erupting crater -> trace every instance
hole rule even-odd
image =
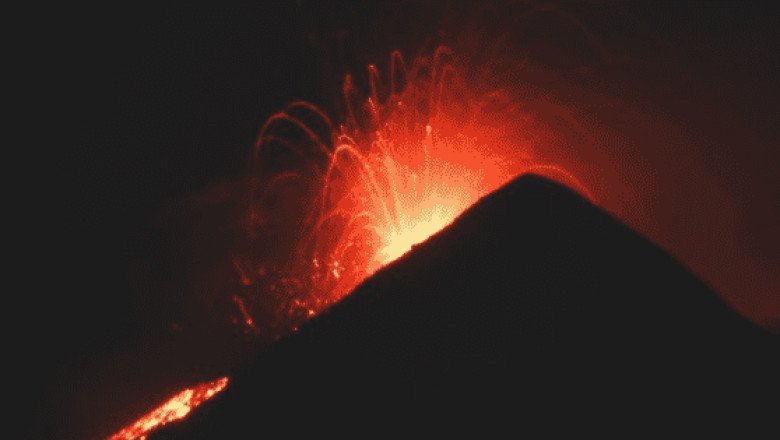
[[[531,171],[557,179],[593,198],[586,188],[564,169],[535,159],[523,124],[529,117],[507,93],[472,84],[450,48],[441,46],[429,57],[420,57],[408,64],[397,50],[391,54],[386,79],[375,65],[369,65],[366,86],[361,89],[348,74],[343,83],[343,119],[337,124],[319,108],[306,102],[294,102],[265,122],[258,137],[248,178],[246,215],[242,221],[245,236],[232,258],[238,281],[230,299],[235,307],[233,320],[246,333],[268,342],[295,331],[297,327],[349,293],[362,281],[448,225],[475,202],[519,174]],[[226,388],[227,377],[185,390],[138,421],[112,436],[111,440],[141,438],[154,429],[187,416],[191,409]]]

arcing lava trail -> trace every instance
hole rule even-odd
[[[344,79],[343,94],[346,115],[338,125],[312,104],[297,102],[270,118],[264,125],[256,145],[246,229],[246,246],[233,261],[245,289],[234,297],[242,321],[250,330],[278,337],[349,293],[358,283],[450,223],[471,204],[517,175],[531,170],[559,180],[592,196],[571,174],[553,164],[538,163],[533,157],[528,140],[521,138],[523,116],[517,104],[499,89],[482,92],[471,84],[450,48],[440,46],[431,57],[416,58],[408,67],[400,52],[392,52],[386,80],[374,65],[368,67],[367,98],[362,98],[350,75]]]
[[[367,92],[362,94],[348,74],[343,83],[344,118],[337,124],[315,105],[297,101],[264,122],[257,140],[248,185],[244,237],[232,260],[240,286],[231,298],[235,308],[234,322],[261,341],[272,341],[290,332],[346,295],[369,276],[449,224],[468,207],[518,174],[531,171],[562,181],[594,199],[589,190],[563,168],[534,159],[531,141],[523,136],[525,115],[507,93],[500,90],[481,90],[470,82],[451,49],[441,46],[429,57],[420,57],[407,65],[399,51],[392,52],[385,80],[376,66],[369,65]],[[160,407],[114,435],[111,439],[135,438],[183,417],[194,407],[221,391],[227,385],[227,377],[182,391]]]

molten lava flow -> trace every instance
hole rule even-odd
[[[195,408],[225,389],[228,383],[228,377],[223,377],[214,381],[203,383],[191,388],[186,389],[173,396],[167,401],[122,430],[111,436],[108,440],[121,440],[144,439],[151,432],[170,423],[183,419]]]

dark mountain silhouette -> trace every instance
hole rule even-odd
[[[521,432],[534,425],[553,433],[559,429],[595,432],[627,422],[638,432],[653,427],[671,427],[704,414],[710,428],[725,420],[721,416],[747,408],[777,404],[780,345],[777,338],[734,312],[720,297],[667,254],[576,194],[543,178],[526,174],[480,201],[450,226],[363,283],[352,295],[289,337],[273,345],[245,369],[235,374],[228,389],[181,424],[156,433],[152,438],[264,438],[270,432],[292,435],[355,432],[369,438],[381,433],[456,433],[471,425],[484,435],[494,429]]]

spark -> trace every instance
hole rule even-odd
[[[236,295],[233,295],[233,300],[237,307],[246,326],[250,328],[254,328],[255,326],[254,321],[248,311],[245,303],[243,299]]]

